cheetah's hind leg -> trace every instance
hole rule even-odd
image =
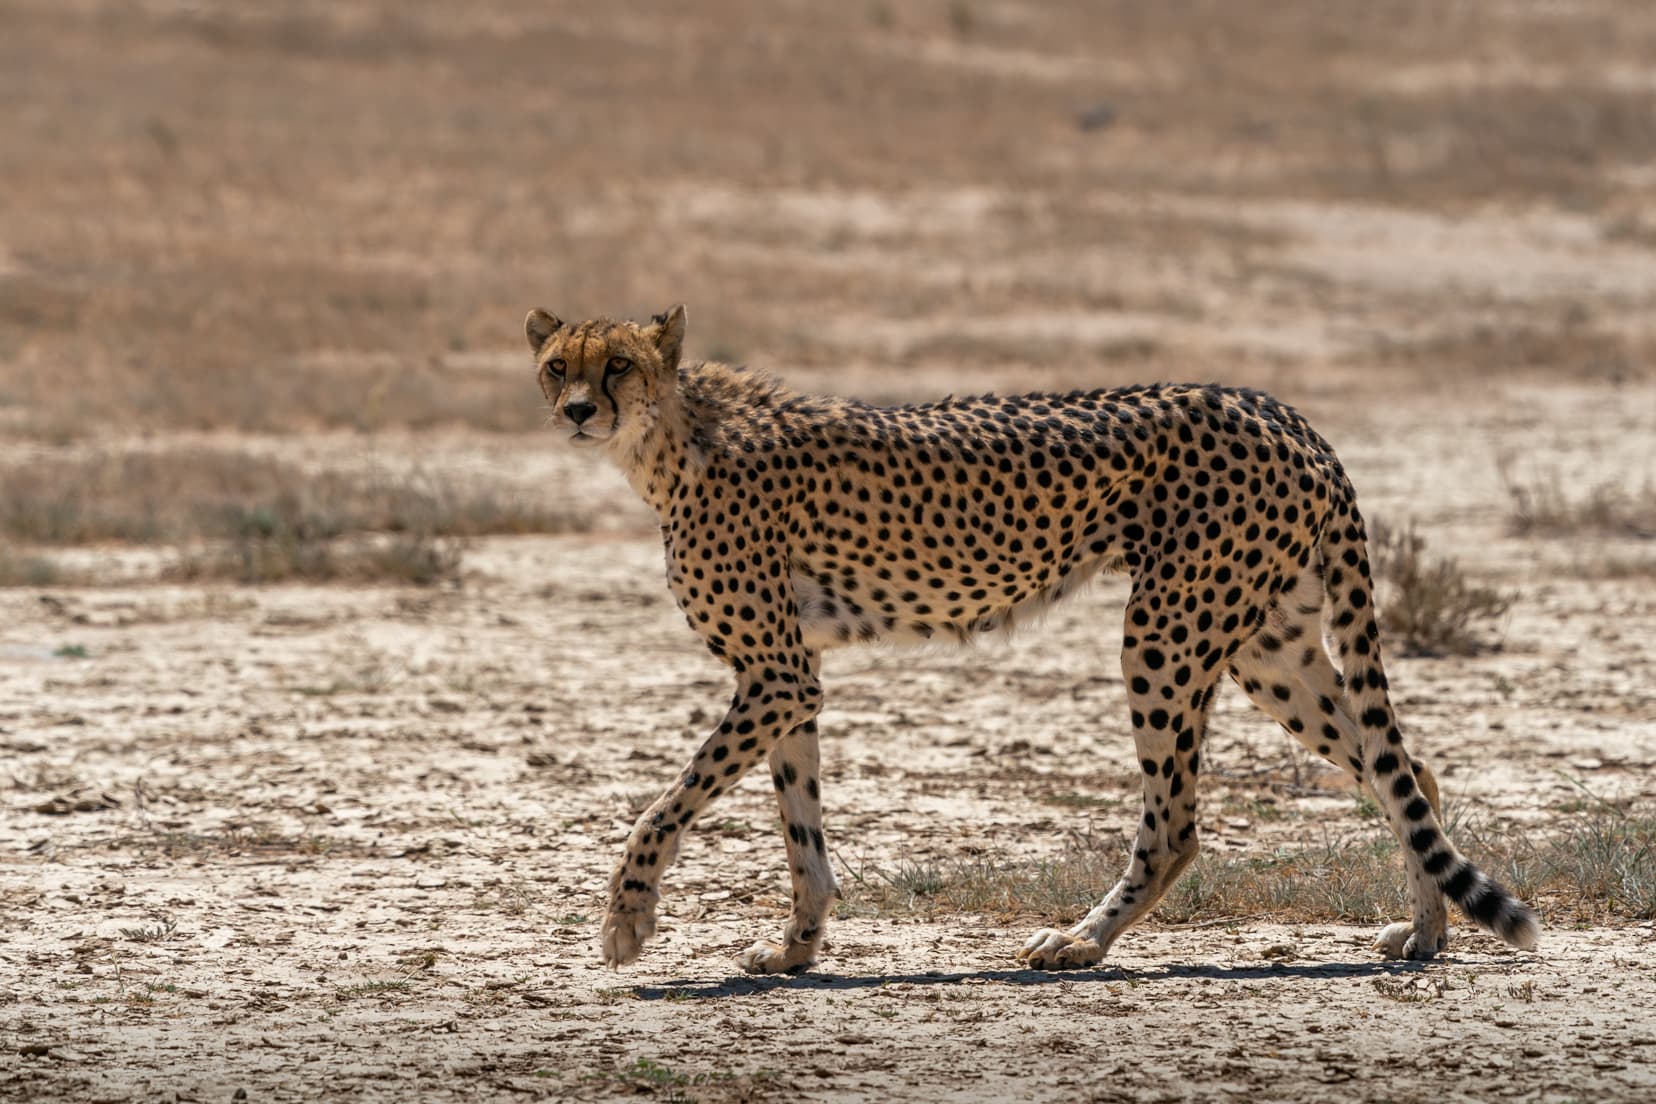
[[[1170,643],[1190,638],[1170,625],[1135,636],[1144,622],[1142,594],[1136,594],[1128,609],[1128,644],[1121,653],[1137,752],[1143,772],[1143,811],[1128,868],[1106,897],[1079,922],[1066,930],[1042,929],[1028,939],[1016,956],[1037,970],[1092,966],[1101,960],[1119,935],[1153,907],[1197,853],[1196,787],[1201,741],[1214,688],[1213,677],[1195,678],[1187,654]]]

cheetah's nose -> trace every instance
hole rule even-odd
[[[563,408],[565,413],[575,425],[580,426],[596,412],[597,408],[595,404],[590,402],[569,402]]]

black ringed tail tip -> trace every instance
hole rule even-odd
[[[1489,878],[1469,863],[1464,863],[1439,879],[1439,886],[1471,919],[1509,944],[1524,950],[1533,950],[1539,938],[1540,926],[1537,916],[1499,883]]]

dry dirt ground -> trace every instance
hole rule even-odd
[[[669,781],[723,707],[727,680],[670,606],[650,520],[615,475],[533,433],[542,417],[518,331],[535,302],[572,316],[691,303],[690,351],[770,366],[795,385],[893,401],[944,393],[1187,378],[1269,387],[1308,412],[1345,458],[1370,516],[1404,523],[1513,601],[1481,656],[1389,659],[1398,706],[1469,836],[1550,832],[1587,808],[1648,817],[1656,803],[1656,79],[1656,10],[1643,3],[1070,3],[668,4],[197,4],[16,0],[0,23],[0,366],[0,555],[44,556],[80,583],[0,588],[0,1100],[608,1100],[1648,1100],[1656,1095],[1656,925],[1632,911],[1540,900],[1552,922],[1537,953],[1517,953],[1464,929],[1433,964],[1383,964],[1366,947],[1381,915],[1333,924],[1274,909],[1131,931],[1103,969],[1059,976],[1018,970],[1011,953],[1042,914],[888,907],[893,877],[963,859],[1025,863],[1120,841],[1137,795],[1116,656],[1123,584],[1105,579],[1029,634],[963,651],[850,651],[830,659],[823,729],[828,827],[847,899],[817,973],[749,980],[732,956],[781,925],[788,895],[771,794],[754,779],[713,807],[668,878],[661,934],[633,968],[598,967],[599,893],[635,810]],[[40,485],[63,485],[64,513],[95,514],[63,477],[91,458],[169,452],[277,457],[304,472],[455,473],[535,502],[574,533],[472,539],[458,575],[438,586],[178,584],[169,544],[47,542],[8,509]],[[1234,693],[1222,694],[1205,756],[1203,845],[1218,856],[1368,847],[1384,829]],[[1519,532],[1512,482],[1564,489],[1563,532]]]
[[[1059,977],[1017,969],[1010,953],[1036,917],[850,915],[837,922],[819,974],[777,981],[741,977],[732,955],[779,925],[788,895],[769,788],[753,780],[711,811],[670,878],[662,935],[634,968],[604,971],[594,949],[602,883],[636,805],[670,778],[720,708],[726,682],[665,597],[655,542],[647,536],[496,539],[473,548],[462,584],[444,590],[126,586],[4,594],[0,729],[11,787],[0,831],[0,998],[8,1052],[0,1090],[19,1099],[312,1099],[606,1098],[643,1092],[697,1099],[1360,1099],[1646,1099],[1656,1086],[1656,927],[1647,922],[1553,927],[1533,955],[1466,933],[1430,966],[1382,964],[1366,948],[1373,926],[1296,924],[1266,914],[1130,933],[1106,969]],[[1479,508],[1490,449],[1541,436],[1564,458],[1621,417],[1623,452],[1601,442],[1602,470],[1640,462],[1652,411],[1552,390],[1488,413],[1457,418],[1401,403],[1398,433],[1335,432],[1381,516],[1412,510],[1441,542],[1481,550],[1473,564],[1518,597],[1497,655],[1392,661],[1401,710],[1455,803],[1485,819],[1545,830],[1583,791],[1625,803],[1656,797],[1656,597],[1648,581],[1576,578],[1577,545],[1536,550]],[[1109,579],[1026,635],[970,650],[844,652],[829,663],[825,787],[837,863],[848,886],[909,861],[1052,855],[1076,833],[1113,839],[1131,825],[1134,788],[1116,655],[1122,584]],[[1350,795],[1230,693],[1213,724],[1204,794],[1209,850],[1373,840]],[[31,810],[57,796],[99,807],[55,816]],[[620,493],[603,471],[580,469],[593,493]],[[1388,479],[1384,467],[1401,450],[1420,472]]]

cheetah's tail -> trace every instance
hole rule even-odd
[[[1330,602],[1332,625],[1348,697],[1362,733],[1364,766],[1375,793],[1381,798],[1403,844],[1412,850],[1426,876],[1478,924],[1513,946],[1532,950],[1540,932],[1539,922],[1532,910],[1465,858],[1444,834],[1431,805],[1418,789],[1390,701],[1381,653],[1366,535],[1354,498],[1350,494],[1329,519],[1320,540],[1324,583]]]

